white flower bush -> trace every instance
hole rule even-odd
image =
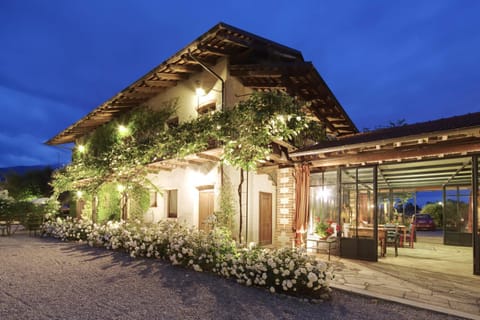
[[[172,221],[162,221],[156,224],[143,224],[138,221],[128,222],[110,222],[100,225],[94,224],[90,221],[67,218],[47,221],[43,226],[43,233],[48,236],[54,237],[64,241],[86,241],[91,246],[103,246],[108,249],[125,251],[133,258],[140,257],[155,258],[167,260],[176,265],[180,265],[200,272],[203,271],[215,273],[223,277],[235,280],[239,283],[249,286],[265,287],[272,293],[278,292],[317,299],[330,299],[329,283],[334,276],[332,267],[325,262],[319,260],[300,249],[292,249],[288,248],[275,250],[256,248],[251,249],[237,248],[235,243],[227,232],[217,229],[207,233],[193,229]]]

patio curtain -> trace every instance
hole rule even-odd
[[[309,219],[309,202],[310,180],[310,168],[308,164],[303,164],[295,168],[295,217],[294,221],[295,241],[296,245],[300,246],[304,244],[303,236],[307,231]]]

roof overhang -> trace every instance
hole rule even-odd
[[[347,166],[354,165],[379,164],[391,162],[432,159],[456,156],[463,156],[480,152],[480,113],[474,113],[455,117],[399,127],[378,130],[346,137],[333,141],[327,141],[308,148],[291,153],[292,158],[299,161],[308,161],[315,167]]]
[[[130,85],[96,108],[79,121],[73,124],[46,142],[46,144],[55,145],[74,142],[79,138],[126,112],[142,105],[155,96],[174,86],[179,82],[187,79],[192,75],[202,71],[202,67],[197,61],[213,66],[223,57],[230,57],[232,75],[238,77],[244,85],[255,90],[283,90],[291,94],[298,96],[303,100],[311,103],[313,112],[320,120],[324,121],[329,132],[340,135],[358,132],[355,126],[311,63],[305,62],[300,51],[290,48],[223,23],[219,23],[201,36]],[[276,60],[277,66],[270,64]]]

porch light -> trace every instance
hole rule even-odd
[[[121,184],[118,184],[117,187],[117,191],[121,193],[123,193],[125,190],[125,186]]]
[[[84,145],[78,145],[77,148],[78,152],[83,153],[87,150],[86,149]]]
[[[199,87],[195,89],[196,94],[198,97],[205,96],[205,94],[206,94],[204,89]]]
[[[127,135],[129,131],[128,127],[127,127],[123,125],[119,125],[118,127],[118,131],[120,135],[121,136],[125,136]]]
[[[197,97],[205,96],[206,94],[205,90],[201,87],[200,83],[201,82],[197,80],[196,82],[196,86],[195,90]]]

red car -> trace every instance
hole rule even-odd
[[[435,230],[436,228],[434,220],[432,218],[429,214],[416,214],[415,217],[415,224],[416,230]]]

